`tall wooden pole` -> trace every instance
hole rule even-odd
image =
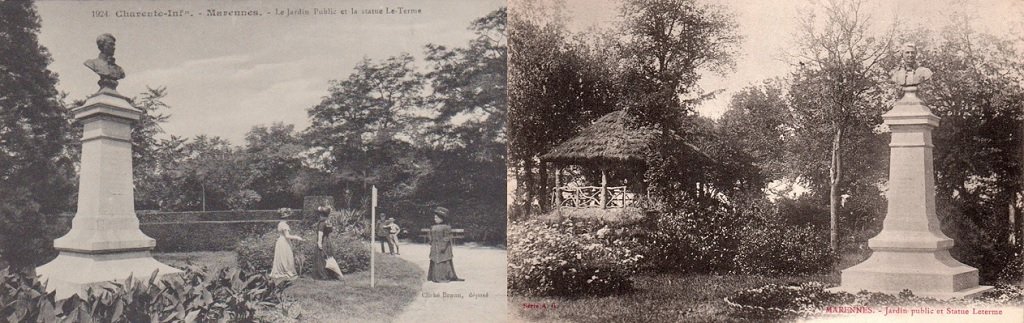
[[[607,178],[606,171],[605,167],[601,167],[601,181],[600,200],[601,208],[603,209],[607,207]]]
[[[375,284],[375,261],[374,250],[376,231],[375,227],[376,221],[375,211],[377,206],[377,190],[375,186],[372,186],[371,191],[371,233],[370,231],[371,239],[371,243],[369,246],[371,258],[370,265],[370,287],[373,288]]]
[[[555,186],[553,191],[555,196],[554,198],[555,202],[554,208],[561,207],[561,184],[560,180],[561,174],[561,167],[556,164],[555,167]]]

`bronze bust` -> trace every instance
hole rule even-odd
[[[916,59],[917,54],[915,45],[911,43],[906,43],[903,48],[901,66],[896,69],[892,72],[891,80],[902,87],[906,90],[916,91],[917,86],[931,78],[932,74],[931,70],[927,68],[918,66]]]
[[[118,84],[118,80],[125,78],[124,72],[120,66],[116,65],[114,55],[116,39],[111,34],[107,33],[97,37],[96,42],[100,52],[97,58],[85,61],[83,64],[100,76],[99,84],[101,91],[108,88],[115,91]]]

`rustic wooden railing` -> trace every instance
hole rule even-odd
[[[607,187],[593,186],[579,186],[569,187],[563,186],[554,188],[552,196],[555,205],[559,207],[586,208],[620,208],[633,205],[639,200],[637,195],[626,190],[626,186]]]

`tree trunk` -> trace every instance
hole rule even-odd
[[[603,209],[607,208],[607,178],[605,166],[601,166],[601,181],[600,200],[601,208]]]
[[[522,176],[523,180],[523,184],[526,190],[526,196],[524,208],[526,216],[532,215],[532,203],[534,199],[535,185],[533,180],[532,173],[534,163],[532,159],[525,159],[523,165],[523,172]]]
[[[830,181],[830,193],[829,195],[830,203],[829,207],[830,211],[830,247],[834,252],[838,253],[838,210],[840,201],[839,190],[839,186],[842,176],[842,164],[840,150],[843,131],[838,125],[835,125],[835,131],[832,145],[831,154]]]

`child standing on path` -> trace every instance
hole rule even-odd
[[[400,254],[398,245],[397,240],[397,235],[400,231],[400,227],[396,224],[394,218],[388,218],[384,227],[388,229],[387,243],[388,241],[390,255]]]

